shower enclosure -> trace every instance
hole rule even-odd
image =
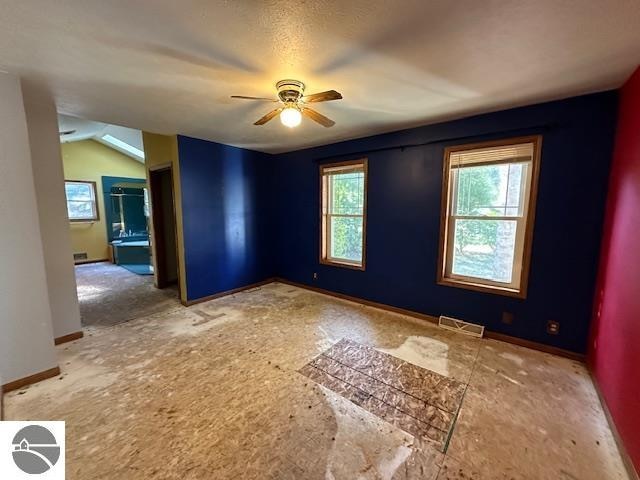
[[[112,245],[114,262],[119,265],[137,274],[148,275],[153,274],[149,241],[149,221],[148,190],[145,179],[110,177],[103,177],[103,190],[105,197],[108,242]]]

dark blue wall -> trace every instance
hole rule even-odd
[[[584,352],[589,324],[616,115],[617,93],[608,92],[484,115],[280,155],[268,162],[275,172],[272,194],[275,214],[271,219],[270,239],[277,259],[275,274],[290,280],[432,315],[444,314],[483,324],[491,330],[579,352]],[[444,146],[536,133],[543,134],[542,158],[528,297],[524,300],[437,285],[436,281]],[[363,157],[369,158],[366,272],[319,264],[319,162]],[[549,318],[560,322],[560,333],[556,337],[546,334],[546,323]],[[513,325],[501,324],[502,311],[515,313]],[[426,142],[430,145],[403,149],[379,150],[396,146]],[[313,272],[318,272],[318,281],[312,280]]]
[[[178,135],[178,142],[182,199],[187,298],[193,300],[260,281],[272,275],[273,267],[266,240],[270,238],[268,219],[270,215],[269,204],[265,201],[269,196],[267,180],[274,165],[269,163],[268,155],[256,152]]]

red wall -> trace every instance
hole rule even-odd
[[[640,471],[640,67],[621,89],[618,123],[609,191],[598,282],[595,299],[594,317],[589,352],[589,362],[623,441],[636,469]]]

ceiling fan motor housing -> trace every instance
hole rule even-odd
[[[296,103],[300,100],[304,93],[305,86],[303,82],[295,80],[288,79],[277,82],[276,87],[278,91],[278,98],[285,103]]]

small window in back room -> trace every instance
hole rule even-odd
[[[321,248],[320,259],[321,263],[365,270],[366,206],[367,162],[365,158],[360,160],[320,166],[321,188]]]
[[[65,187],[68,215],[70,221],[96,221],[99,219],[96,199],[96,186],[95,182],[87,181],[65,181]]]
[[[445,152],[440,257],[438,280],[440,284],[524,298],[526,294],[533,230],[541,138],[536,136],[465,146],[448,147]]]

